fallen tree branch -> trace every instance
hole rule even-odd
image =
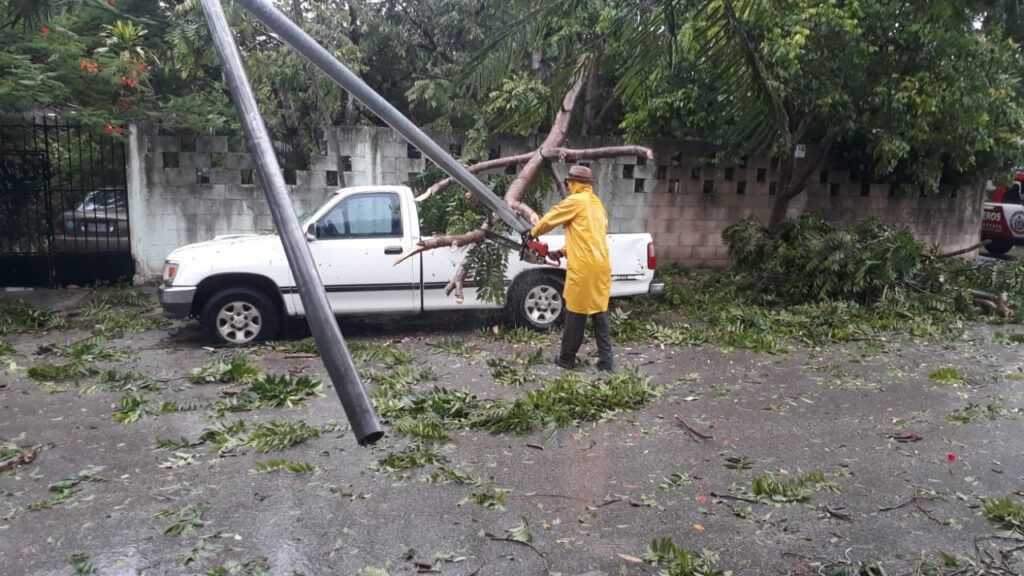
[[[975,304],[987,310],[1004,318],[1008,318],[1013,316],[1014,312],[1009,306],[1007,301],[1008,297],[1007,293],[1003,292],[997,294],[971,289],[967,291]]]
[[[941,253],[939,256],[944,258],[947,257],[951,257],[961,255],[981,248],[991,243],[992,239],[986,239],[977,243],[966,248],[961,249],[945,253]]]
[[[708,440],[713,439],[713,436],[702,433],[693,428],[680,417],[678,415],[674,415],[674,417],[682,428],[689,434],[692,439],[697,440]]]
[[[397,265],[409,258],[423,251],[444,247],[450,247],[453,251],[458,248],[470,244],[478,243],[484,240],[485,236],[485,231],[483,227],[457,236],[444,236],[425,239],[413,246],[395,259],[394,264]]]
[[[19,466],[30,464],[35,460],[41,449],[41,446],[34,446],[0,462],[0,471],[2,471]]]
[[[627,146],[615,146],[580,149],[572,149],[557,147],[549,149],[542,149],[529,153],[498,158],[477,163],[467,166],[468,171],[474,174],[485,171],[515,165],[525,164],[538,153],[543,160],[552,161],[556,160],[562,162],[633,156],[654,159],[654,154],[651,149],[643,146],[631,145]],[[415,202],[421,202],[443,191],[456,183],[453,178],[448,177],[430,186],[425,192],[415,198]]]
[[[505,157],[484,161],[467,166],[467,170],[471,173],[475,173],[508,166],[522,164],[526,162],[532,157],[532,153]],[[430,186],[424,193],[415,198],[415,202],[421,202],[455,184],[455,179],[448,177]]]
[[[741,497],[727,494],[722,494],[714,492],[710,492],[709,495],[714,498],[738,501],[747,503],[758,504],[763,504],[764,502],[758,500]]]

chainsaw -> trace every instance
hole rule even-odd
[[[547,244],[532,236],[527,232],[523,233],[521,242],[486,229],[485,234],[486,239],[497,244],[510,248],[519,252],[520,259],[531,264],[560,267],[561,251],[551,251]]]

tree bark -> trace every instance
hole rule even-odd
[[[834,139],[834,133],[830,130],[818,144],[816,154],[805,170],[794,178],[793,174],[795,170],[795,145],[789,150],[788,158],[781,160],[779,179],[777,186],[777,194],[767,226],[769,230],[773,230],[785,220],[789,205],[793,199],[805,190],[808,181],[814,173],[819,171],[827,157]]]

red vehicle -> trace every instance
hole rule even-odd
[[[991,255],[1003,255],[1016,245],[1024,245],[1024,191],[1024,171],[1018,171],[1014,177],[1014,181],[1008,186],[997,187],[993,193],[991,201],[985,203],[981,231],[981,239],[989,241],[985,248]]]

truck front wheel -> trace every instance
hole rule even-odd
[[[263,293],[249,288],[234,287],[225,289],[213,295],[203,308],[201,315],[201,323],[213,340],[221,345],[240,346],[271,338],[277,335],[280,323],[280,314],[273,302]]]
[[[997,256],[1005,254],[1013,248],[1013,240],[1007,239],[1001,239],[997,240],[993,240],[986,245],[985,249],[989,254]]]
[[[562,294],[565,280],[553,274],[532,274],[515,284],[510,294],[509,303],[514,320],[519,324],[533,328],[540,331],[547,331],[563,319],[565,306]]]

